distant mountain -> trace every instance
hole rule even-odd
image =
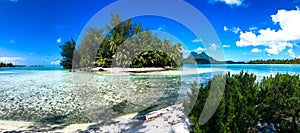
[[[183,63],[186,64],[226,64],[224,63],[229,64],[245,64],[245,62],[241,62],[227,61],[218,61],[212,57],[209,56],[204,52],[199,53],[195,52],[191,52],[189,56],[187,58],[183,59]]]

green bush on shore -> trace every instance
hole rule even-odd
[[[6,63],[0,62],[0,68],[3,67],[13,67],[15,66],[11,63]]]
[[[203,125],[198,125],[199,118],[208,96],[211,88],[215,82],[209,81],[207,85],[197,88],[196,85],[192,85],[191,92],[189,94],[190,100],[195,102],[194,106],[190,107],[192,104],[188,101],[184,103],[185,108],[192,108],[192,109],[188,116],[193,125],[190,127],[190,131],[199,133],[204,132],[248,132],[255,127],[260,119],[262,119],[264,123],[273,123],[278,133],[279,132],[300,132],[300,105],[300,75],[281,74],[277,74],[274,76],[264,77],[262,81],[258,82],[256,80],[256,75],[247,73],[242,71],[238,74],[231,75],[230,73],[223,75],[216,76],[211,80],[216,80],[219,78],[226,78],[225,90],[217,110],[207,123]]]

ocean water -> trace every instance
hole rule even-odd
[[[41,122],[48,123],[75,123],[94,122],[111,119],[120,115],[133,112],[139,112],[140,114],[170,105],[180,101],[184,98],[189,90],[190,85],[195,81],[201,84],[207,83],[214,75],[228,72],[233,73],[238,73],[242,70],[248,72],[256,74],[258,82],[265,76],[273,75],[277,73],[281,73],[300,74],[300,65],[247,65],[249,64],[239,65],[184,65],[184,69],[189,70],[194,70],[195,73],[175,75],[137,75],[133,74],[117,75],[108,74],[104,72],[100,73],[78,72],[71,73],[61,67],[34,67],[12,68],[0,68],[0,119],[9,120],[20,120]]]
[[[259,81],[265,76],[275,75],[277,73],[283,73],[296,74],[300,74],[300,65],[280,64],[228,64],[224,65],[220,64],[215,64],[211,65],[184,65],[184,68],[196,68],[200,69],[207,68],[218,69],[218,68],[222,69],[221,71],[216,73],[216,74],[220,74],[220,72],[225,73],[229,72],[232,74],[236,74],[241,72],[242,71],[246,72],[253,73],[257,76],[257,80]]]

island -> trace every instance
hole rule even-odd
[[[191,52],[189,56],[187,58],[183,59],[183,64],[245,64],[245,62],[241,62],[229,61],[219,61],[215,59],[212,57],[211,57],[204,52],[199,53],[195,52]]]
[[[3,67],[16,67],[11,63],[5,63],[1,62],[0,64],[0,68]]]
[[[199,53],[195,52],[191,52],[189,56],[188,57],[183,59],[183,64],[300,64],[300,60],[299,58],[289,59],[278,59],[260,60],[252,60],[248,62],[238,61],[230,61],[232,60],[226,61],[219,61],[208,55],[204,52]]]
[[[293,59],[284,59],[286,60],[278,59],[262,60],[255,60],[247,62],[247,64],[300,64],[300,60],[299,58],[295,58]]]
[[[128,1],[124,0],[116,1],[101,0],[79,1],[53,1],[0,0],[0,9],[5,15],[0,14],[0,68],[0,133],[54,132],[91,133],[89,132],[111,133],[149,133],[219,133],[300,133],[300,7],[300,0],[284,1],[216,0],[192,0]]]
[[[160,39],[148,29],[143,27],[141,23],[137,22],[134,22],[130,19],[124,21],[118,14],[112,16],[110,24],[107,24],[106,28],[99,29],[95,28],[89,28],[80,45],[76,48],[76,42],[72,39],[66,42],[60,46],[61,50],[61,54],[63,58],[61,61],[62,66],[67,69],[94,67],[111,68],[111,67],[128,68],[143,68],[147,67],[156,68],[178,68],[182,66],[182,43],[174,44],[170,41],[166,39],[162,40]]]

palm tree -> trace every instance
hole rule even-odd
[[[74,39],[70,39],[72,40],[68,41],[58,47],[61,48],[62,52],[61,50],[61,56],[64,58],[61,60],[61,64],[64,68],[68,69],[71,69],[72,68],[73,54],[75,50],[76,46],[76,41],[75,43]]]

